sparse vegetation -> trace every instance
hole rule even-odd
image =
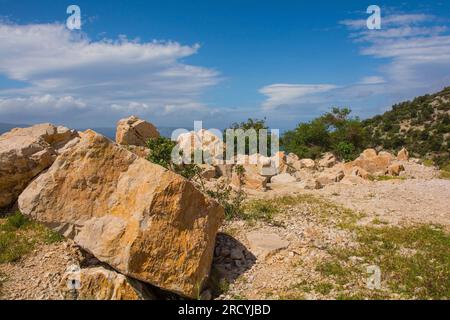
[[[172,152],[177,144],[176,142],[169,139],[161,136],[157,138],[152,138],[147,141],[147,146],[151,151],[147,159],[152,162],[162,166],[177,173],[190,180],[201,175],[202,170],[199,166],[195,164],[173,163],[172,158]],[[184,156],[181,149],[180,151],[180,157]]]
[[[391,110],[362,122],[369,138],[369,146],[375,147],[380,146],[387,150],[398,150],[402,147],[406,147],[414,156],[428,159],[433,161],[438,166],[442,168],[448,164],[450,160],[450,101],[450,86],[440,92],[430,95],[426,95],[404,102],[394,105]]]
[[[450,299],[450,235],[440,228],[432,225],[422,225],[410,227],[376,227],[372,226],[358,227],[354,229],[359,246],[329,250],[333,258],[324,262],[317,267],[318,271],[338,285],[341,292],[340,299],[347,298],[367,298],[374,299],[387,297],[387,292],[392,292],[405,299]],[[367,276],[366,269],[367,265],[375,265],[380,267],[382,274],[382,288],[378,290],[371,290],[365,287],[365,280]],[[344,285],[352,288],[352,293],[346,291]]]
[[[11,262],[16,261],[26,254],[33,250],[37,244],[48,244],[60,241],[62,240],[62,236],[57,233],[52,231],[40,224],[31,221],[24,216],[19,212],[14,213],[16,214],[0,220],[0,263]]]

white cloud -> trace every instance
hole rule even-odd
[[[364,85],[369,85],[380,84],[385,83],[385,81],[383,77],[377,76],[368,76],[361,79],[362,80],[358,83]]]
[[[175,42],[142,42],[121,37],[117,40],[91,41],[85,34],[73,33],[60,24],[42,24],[20,25],[0,23],[0,72],[10,79],[24,82],[27,86],[23,88],[0,90],[1,107],[0,116],[8,115],[9,119],[16,121],[21,117],[28,117],[24,110],[38,112],[45,103],[35,102],[44,97],[51,100],[46,103],[54,113],[63,113],[69,121],[75,112],[77,119],[92,119],[101,115],[97,120],[110,123],[127,112],[133,111],[142,116],[152,115],[156,117],[171,114],[181,117],[179,112],[201,104],[199,100],[203,91],[221,81],[218,72],[214,70],[184,63],[180,60],[197,53],[199,45],[186,46]],[[83,108],[74,102],[82,100]],[[66,107],[52,108],[57,105]]]
[[[337,88],[337,85],[323,84],[274,84],[263,87],[258,91],[267,96],[267,100],[263,104],[263,109],[267,110],[279,107],[296,105],[311,102],[316,94],[323,93]]]

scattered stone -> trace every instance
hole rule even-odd
[[[280,238],[277,234],[271,233],[267,233],[259,231],[254,231],[247,234],[246,237],[249,243],[249,247],[252,253],[256,255],[258,259],[259,258],[263,259],[277,251],[283,249],[287,248],[289,246],[289,242]]]

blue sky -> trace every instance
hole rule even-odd
[[[444,1],[432,4],[419,1],[385,1],[381,2],[351,1],[234,1],[20,1],[0,0],[0,122],[21,123],[52,122],[73,126],[113,126],[120,117],[135,114],[161,126],[192,126],[194,120],[203,120],[205,127],[225,127],[231,123],[251,117],[266,117],[271,127],[283,129],[291,128],[301,121],[307,121],[334,106],[349,106],[355,114],[364,118],[384,111],[393,103],[438,90],[450,84],[450,2]],[[65,27],[66,9],[71,3],[81,7],[82,31],[70,31]],[[382,30],[368,30],[364,22],[369,16],[365,10],[371,3],[381,6]]]

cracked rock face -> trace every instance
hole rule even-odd
[[[82,134],[82,138],[78,144],[60,155],[46,173],[42,174],[29,185],[19,197],[19,208],[25,214],[51,227],[70,238],[101,261],[126,275],[187,297],[196,297],[210,270],[217,230],[221,224],[224,214],[223,208],[214,201],[206,197],[184,178],[144,159],[113,143],[103,136],[89,130]]]
[[[75,130],[70,130],[64,127],[57,127],[51,124],[45,123],[26,128],[16,128],[0,136],[0,208],[6,207],[12,205],[17,199],[19,195],[31,181],[35,177],[50,166],[55,160],[58,154],[73,145],[77,143],[79,139],[78,134]]]

